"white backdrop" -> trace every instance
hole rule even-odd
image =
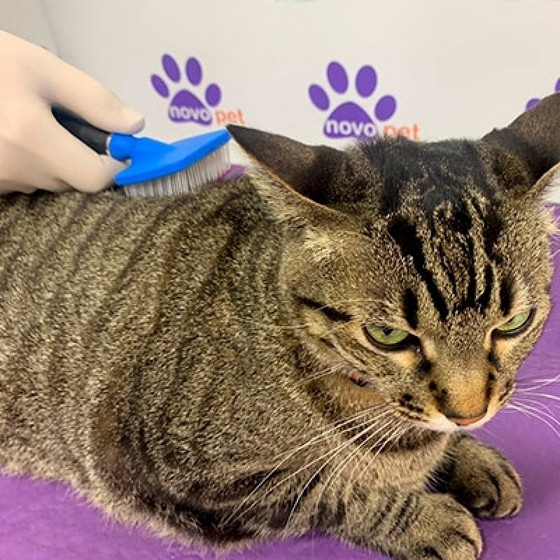
[[[32,3],[42,6],[58,52],[62,57],[108,84],[128,103],[147,116],[146,133],[170,141],[233,122],[282,133],[306,142],[340,146],[355,136],[401,133],[416,139],[431,140],[452,137],[478,137],[494,127],[506,125],[532,101],[560,89],[560,0],[472,0],[468,2],[437,0],[312,0],[305,2],[262,0],[94,0],[0,0],[0,23],[6,24],[5,6]],[[29,13],[29,21],[37,19],[40,9]]]
[[[43,46],[55,52],[57,51],[55,43],[46,16],[43,3],[39,0],[0,0],[0,29],[7,31]]]

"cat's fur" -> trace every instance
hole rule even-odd
[[[448,420],[493,415],[512,394],[516,370],[538,337],[549,310],[548,288],[551,274],[548,244],[550,222],[540,204],[548,176],[535,184],[560,158],[560,100],[558,95],[546,99],[507,128],[475,142],[459,141],[419,144],[400,139],[356,146],[347,152],[301,145],[285,138],[233,127],[236,140],[262,164],[259,175],[209,187],[190,197],[132,201],[115,194],[10,195],[0,199],[0,463],[6,471],[65,480],[119,520],[146,522],[158,531],[193,541],[226,545],[317,531],[404,559],[471,560],[479,556],[483,543],[473,516],[502,517],[517,513],[521,505],[521,483],[512,466],[494,450],[482,445]],[[418,338],[398,353],[374,346],[363,329],[368,324],[406,329]],[[499,339],[490,332],[511,315],[530,308],[535,310],[531,327],[517,338]]]

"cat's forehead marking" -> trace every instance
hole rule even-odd
[[[400,211],[404,205],[415,204],[427,217],[442,205],[454,204],[460,210],[465,197],[472,193],[490,201],[494,201],[494,187],[489,183],[486,169],[487,165],[475,142],[456,140],[428,143],[418,143],[399,138],[386,140],[362,145],[362,152],[374,170],[381,183],[379,195],[380,211],[381,215],[388,215]]]
[[[416,272],[424,284],[442,321],[467,309],[475,309],[483,313],[489,306],[500,256],[496,252],[496,245],[502,226],[493,186],[489,183],[483,160],[476,146],[472,142],[460,141],[420,144],[404,141],[393,141],[364,146],[363,151],[375,170],[380,182],[380,213],[387,218],[388,231],[404,257],[410,258]]]

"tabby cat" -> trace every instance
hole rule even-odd
[[[474,518],[515,516],[521,506],[521,484],[516,471],[496,450],[479,443],[467,432],[484,424],[508,402],[515,388],[515,372],[537,339],[549,311],[550,260],[548,238],[553,226],[541,200],[560,156],[560,94],[546,98],[503,130],[495,130],[481,140],[414,143],[401,138],[359,144],[344,152],[329,147],[309,147],[283,137],[231,126],[233,138],[259,163],[256,173],[182,197],[132,201],[116,193],[8,195],[0,199],[0,463],[6,472],[65,480],[118,520],[146,523],[161,533],[193,543],[230,546],[315,532],[404,559],[472,560],[480,556],[483,542]]]

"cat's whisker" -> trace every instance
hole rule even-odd
[[[294,450],[288,450],[288,456],[283,458],[279,464],[271,471],[271,475],[284,463],[298,453],[304,450],[334,433],[338,432],[342,434],[346,433],[355,429],[358,429],[371,422],[376,422],[380,415],[372,419],[368,419],[358,424],[354,424],[356,421],[373,413],[376,409],[383,408],[384,404],[377,404],[342,420],[339,420],[327,429],[298,447]],[[341,429],[343,426],[347,426],[348,424],[352,424],[351,426]]]
[[[363,448],[370,440],[376,436],[383,437],[378,435],[394,424],[394,418],[389,418],[385,423],[372,433],[367,436],[365,440],[358,445],[351,453],[340,462],[338,467],[333,470],[329,477],[325,482],[323,486],[323,494],[328,487],[330,483],[336,476],[339,468],[342,466],[342,470],[344,470],[346,464],[347,464],[353,459],[356,454],[360,452]]]
[[[560,428],[560,419],[556,418],[553,411],[544,403],[540,401],[534,399],[530,399],[525,397],[525,401],[517,401],[517,404],[529,406],[533,406],[537,405],[548,412],[542,414],[545,414],[558,424]]]
[[[522,397],[526,395],[536,397],[542,397],[550,399],[556,401],[560,401],[560,396],[556,395],[552,395],[547,393],[534,393],[532,389],[527,389],[525,390],[518,390],[517,393],[522,393],[524,394],[520,395]]]
[[[560,380],[560,374],[559,374],[552,378],[528,379],[518,379],[517,384],[519,388],[518,391],[522,391],[528,389],[540,389],[544,387],[552,384]],[[528,385],[532,383],[537,383],[533,387]]]
[[[393,427],[386,433],[381,435],[379,439],[382,443],[379,448],[372,457],[369,457],[365,454],[357,461],[348,478],[350,485],[354,479],[354,473],[358,470],[364,459],[368,458],[368,463],[365,468],[361,471],[362,473],[369,469],[374,461],[384,449],[388,443],[397,441],[410,427],[403,424],[401,420],[397,420],[400,423]],[[371,438],[369,438],[362,444],[365,446]],[[339,474],[340,475],[346,466],[346,464]]]
[[[549,404],[550,405],[554,405],[554,402],[546,401],[541,401],[538,397],[541,393],[535,393],[531,391],[523,392],[517,391],[512,395],[512,399],[514,403],[525,402],[534,402],[543,405]]]
[[[354,438],[360,436],[358,435],[349,440],[345,440],[336,447],[328,451],[319,457],[308,463],[283,479],[270,488],[261,496],[260,500],[250,505],[239,513],[236,513],[242,506],[245,501],[246,504],[246,499],[239,505],[225,521],[227,523],[246,514],[259,504],[264,498],[290,479],[309,468],[311,466],[327,457],[327,459],[321,468],[328,463],[332,455],[337,453],[339,449],[351,445]],[[262,484],[259,485],[248,497],[254,494]],[[369,430],[372,427],[368,426],[365,431]],[[311,476],[310,482],[313,478]]]
[[[552,378],[548,376],[543,377],[539,377],[531,375],[521,376],[517,375],[517,381],[528,382],[535,382],[560,380],[560,374],[555,374]],[[557,367],[555,363],[554,370],[557,371]]]
[[[377,435],[380,430],[376,430],[375,432],[367,436],[363,442],[359,443],[355,450],[354,450],[346,457],[342,459],[337,467],[333,471],[329,477],[324,483],[320,493],[315,502],[315,511],[317,511],[320,503],[325,495],[329,490],[329,486],[333,479],[336,475],[342,465],[342,471],[351,459],[356,455],[355,454],[361,451],[363,447],[367,445],[369,441]],[[383,430],[391,423],[389,422],[384,424],[380,429]]]
[[[560,433],[549,421],[542,417],[542,411],[536,411],[533,409],[521,408],[517,408],[513,407],[513,411],[521,412],[523,414],[528,417],[537,419],[546,425],[560,438]]]
[[[378,450],[374,453],[372,457],[369,457],[367,463],[363,469],[361,470],[360,477],[371,468],[372,465],[389,443],[398,441],[405,433],[412,429],[410,426],[400,424],[391,429],[385,434],[381,436],[380,441],[382,442]],[[348,478],[348,482],[346,485],[345,494],[351,486],[354,480],[354,473],[359,468],[363,461],[368,456],[364,455],[357,463],[352,470]],[[339,471],[339,477],[341,474],[348,463]],[[362,444],[365,446],[371,438],[369,438]]]
[[[369,415],[380,409],[386,408],[385,403],[378,403],[337,421],[333,423],[325,430],[304,444],[305,448],[317,438],[323,437],[337,431],[344,433],[350,429],[353,429],[357,426],[352,426],[348,429],[340,430],[341,427],[352,423],[359,419]],[[377,417],[371,420],[367,420],[366,422],[373,421],[373,422],[377,421]],[[365,424],[366,423],[358,424],[358,427]]]
[[[298,453],[326,438],[333,432],[345,433],[376,421],[391,412],[388,409],[377,416],[373,420],[369,419],[357,426],[353,425],[340,431],[340,427],[354,422],[358,419],[372,413],[375,409],[383,407],[384,405],[378,404],[358,413],[347,419],[336,424],[295,449],[288,452],[287,456],[281,459],[280,461],[258,485],[253,489],[251,493],[242,500],[226,520],[227,522],[246,513],[243,511],[240,515],[236,515],[239,510],[253,497],[281,466]],[[272,488],[268,490],[261,499],[267,495],[290,478],[322,459],[320,458],[309,463],[278,483]],[[247,511],[256,505],[254,503]]]
[[[534,418],[544,423],[560,438],[560,433],[554,426],[554,425],[549,422],[544,418],[542,418],[538,411],[536,411],[532,408],[528,408],[518,403],[518,405],[512,404],[508,405],[509,409],[523,413],[523,414]]]
[[[530,408],[534,412],[540,415],[543,422],[546,418],[547,421],[554,425],[560,430],[560,421],[548,407],[540,402],[531,401],[529,402],[517,402],[522,407]]]
[[[344,445],[338,452],[330,456],[326,462],[311,476],[305,486],[303,487],[293,505],[288,518],[288,523],[289,523],[303,495],[311,483],[327,465],[330,462],[350,445],[368,432],[370,428],[365,428],[367,429],[352,438],[348,440],[348,445]],[[390,425],[391,419],[382,426],[367,437],[366,442],[385,429],[387,425]],[[360,451],[365,442],[363,442],[346,458],[341,462],[343,463],[352,459],[354,455]],[[321,495],[323,495],[329,483],[332,479],[334,474],[336,474],[336,470],[332,473],[324,484]],[[373,429],[375,426],[371,426]]]
[[[397,418],[397,424],[392,425],[388,426],[389,429],[384,433],[382,433],[379,437],[380,442],[382,442],[380,449],[383,449],[384,447],[401,428],[403,428],[403,421]],[[352,470],[350,478],[352,478],[353,473],[365,457],[365,455]],[[378,450],[374,456],[378,455]],[[386,437],[387,441],[383,442]]]
[[[515,382],[524,384],[531,383],[539,383],[560,381],[560,374],[557,373],[560,367],[560,364],[555,364],[554,367],[549,364],[548,369],[544,369],[544,371],[541,371],[539,376],[530,375],[526,375],[522,376],[518,375]]]
[[[389,442],[393,441],[394,442],[401,438],[405,433],[412,429],[410,425],[402,424],[396,428],[398,429],[387,435],[387,439],[380,447],[373,456],[369,460],[364,470],[368,470],[376,459],[380,454]]]
[[[341,446],[346,447],[351,444],[358,439],[368,431],[376,427],[377,422],[385,416],[391,413],[391,410],[387,410],[377,416],[373,419],[365,421],[357,425],[346,428],[340,432],[345,433],[351,431],[362,428],[363,426],[367,427],[359,433],[344,441],[340,444],[335,449],[329,450],[326,455],[337,452]],[[319,461],[323,457],[315,459],[304,467],[301,468],[300,471],[304,470],[311,466]]]
[[[291,478],[302,472],[325,458],[334,454],[343,446],[351,445],[355,439],[361,437],[361,432],[348,440],[343,441],[335,448],[330,450],[321,456],[312,460],[280,481],[271,488],[267,490],[260,500],[263,499],[274,490],[286,482]],[[385,410],[372,419],[369,419],[359,424],[348,427],[343,430],[337,430],[342,434],[362,428],[363,426],[367,426],[364,432],[373,427],[385,416],[391,413],[391,410]],[[236,511],[253,495],[260,489],[266,480],[263,480],[254,490],[250,495],[246,497],[236,509]],[[289,457],[280,463],[283,463],[298,452],[316,442],[310,441],[291,453]],[[266,478],[268,479],[278,469],[278,465]],[[240,514],[242,515],[257,505],[256,503]],[[385,405],[375,405],[368,410],[376,408],[381,408]],[[320,435],[313,439],[324,439],[325,435]],[[355,418],[344,422],[345,425],[355,420]],[[331,432],[336,430],[332,429],[326,431]],[[364,417],[362,413],[357,417]],[[233,511],[232,516],[236,513]]]
[[[531,393],[520,395],[516,395],[514,402],[538,405],[542,408],[547,410],[552,416],[556,416],[556,412],[560,404],[555,401],[554,399],[546,401],[541,400],[538,396],[536,396]]]

